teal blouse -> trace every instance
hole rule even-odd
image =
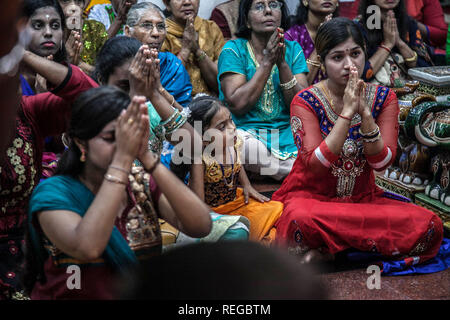
[[[263,92],[258,101],[249,112],[242,116],[232,115],[234,121],[237,127],[250,133],[256,138],[265,144],[274,156],[282,160],[285,160],[291,157],[296,157],[297,153],[297,149],[293,139],[290,124],[290,106],[285,104],[283,94],[280,85],[279,70],[275,64]],[[247,39],[238,38],[240,39],[231,40],[226,43],[219,58],[218,65],[219,98],[224,101],[225,99],[220,83],[220,76],[226,73],[235,73],[245,75],[248,82],[253,77],[259,65],[256,59],[252,49]],[[286,53],[285,58],[294,76],[295,75],[308,72],[305,57],[302,49],[298,43],[293,41],[285,41],[286,45]],[[278,130],[279,138],[276,137],[276,131],[272,130]]]
[[[83,217],[94,200],[95,196],[83,183],[69,176],[58,175],[49,178],[40,183],[35,189],[32,195],[29,206],[28,225],[32,245],[34,250],[34,254],[39,262],[43,264],[45,260],[45,251],[42,246],[42,242],[41,235],[35,224],[35,214],[42,211],[65,210],[74,212]],[[111,265],[120,270],[137,263],[136,254],[132,251],[127,242],[118,229],[114,226],[111,237],[105,250],[104,256]]]

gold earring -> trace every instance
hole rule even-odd
[[[304,6],[307,7],[308,7],[308,1],[306,0],[304,1],[303,2]]]
[[[85,150],[83,149],[81,150],[82,154],[80,158],[81,163],[82,162],[85,162],[86,160]]]

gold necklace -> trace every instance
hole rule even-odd
[[[325,80],[324,82],[322,82],[320,83],[322,87],[323,91],[326,96],[327,100],[328,100],[330,105],[333,110],[334,100],[331,98],[329,89],[328,88],[328,78],[326,81],[327,83],[327,86],[324,85]]]

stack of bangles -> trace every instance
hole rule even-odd
[[[163,133],[166,137],[174,132],[182,126],[187,121],[189,114],[190,109],[184,109],[180,112],[177,108],[172,107],[174,111],[172,115],[167,119],[159,124],[158,128],[162,129]]]
[[[297,81],[294,75],[293,78],[288,82],[281,84],[280,82],[280,85],[281,89],[287,91],[285,90],[289,90],[293,88],[297,85]]]
[[[318,68],[322,67],[321,66],[321,63],[318,61],[313,61],[309,59],[306,60],[307,64],[317,67]]]
[[[361,130],[361,128],[359,128],[359,133],[363,139],[363,142],[370,143],[378,141],[381,137],[380,131],[378,125],[377,125],[375,129],[372,131],[368,133],[363,133]]]
[[[127,178],[125,181],[119,178],[108,173],[106,173],[104,177],[107,181],[117,184],[128,185],[129,182]],[[122,172],[126,174],[128,178],[129,173],[130,172],[122,168],[113,166],[114,165],[110,165],[109,168],[117,170]]]

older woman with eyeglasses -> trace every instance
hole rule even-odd
[[[218,66],[219,71],[218,75],[220,92],[220,98],[227,102],[239,132],[244,141],[243,157],[246,170],[264,175],[269,175],[278,180],[283,179],[290,171],[297,155],[297,149],[294,142],[290,126],[290,114],[289,107],[293,98],[296,93],[307,86],[306,75],[308,70],[302,49],[298,43],[293,41],[285,41],[283,31],[288,25],[288,14],[284,1],[262,0],[241,0],[240,6],[237,39],[228,41],[224,47],[220,56]]]
[[[160,81],[162,86],[159,90],[167,100],[172,101],[174,98],[181,106],[186,107],[191,100],[192,86],[188,72],[181,61],[173,54],[169,52],[160,52],[167,35],[164,14],[158,6],[149,2],[142,2],[131,7],[128,13],[127,22],[124,30],[126,35],[137,39],[150,48],[158,50],[158,57],[160,61]]]

